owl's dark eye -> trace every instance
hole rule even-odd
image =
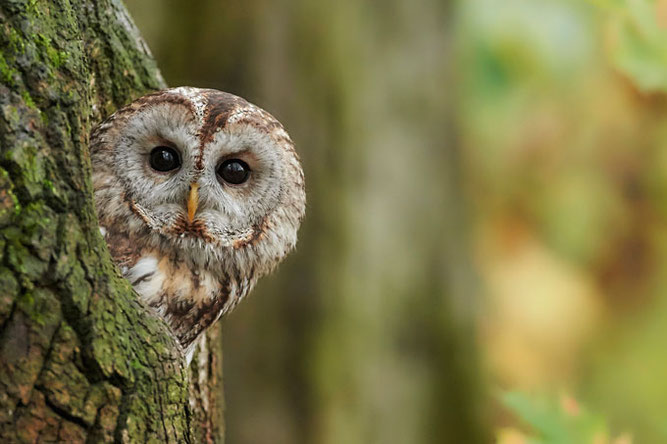
[[[178,152],[173,148],[165,146],[158,146],[151,151],[150,156],[150,165],[155,171],[165,172],[177,169],[181,164],[180,158]]]
[[[248,164],[238,159],[229,159],[220,164],[217,169],[216,172],[219,178],[228,183],[236,185],[241,184],[247,181],[251,171]]]

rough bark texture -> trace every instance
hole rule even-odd
[[[220,380],[218,347],[206,348],[195,359],[193,386],[190,393],[179,350],[163,324],[140,304],[128,283],[117,274],[99,232],[92,202],[88,138],[92,126],[121,105],[146,92],[165,85],[149,53],[119,0],[2,0],[0,10],[0,442],[147,442],[221,442],[222,424],[217,420],[223,406],[213,385]]]
[[[194,437],[195,442],[208,443],[224,443],[225,424],[223,415],[225,406],[224,402],[222,372],[222,351],[221,324],[219,323],[201,337],[189,370],[190,380],[190,406],[192,410]]]

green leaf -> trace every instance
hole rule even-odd
[[[599,415],[591,413],[577,403],[573,398],[566,396],[561,396],[559,400],[554,397],[532,397],[519,392],[506,392],[501,397],[501,402],[529,428],[529,442],[537,444],[560,444],[604,442],[609,435],[608,428],[604,419]]]
[[[610,59],[616,68],[630,78],[639,89],[646,92],[660,91],[667,92],[667,27],[660,25],[658,21],[658,9],[656,0],[636,0],[632,1],[610,0],[595,0],[594,3],[606,12],[609,23],[610,40],[609,51]]]

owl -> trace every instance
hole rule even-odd
[[[165,319],[189,357],[198,336],[247,295],[261,276],[270,272],[295,247],[298,229],[305,212],[304,175],[293,143],[281,124],[270,114],[239,97],[217,90],[180,87],[146,95],[117,111],[92,131],[90,145],[95,205],[102,233],[115,263],[145,303]]]

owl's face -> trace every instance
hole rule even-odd
[[[159,92],[139,99],[116,113],[93,134],[91,144],[97,207],[101,217],[127,224],[128,232],[145,231],[148,245],[172,250],[197,266],[214,267],[220,262],[234,262],[237,267],[256,267],[258,272],[270,270],[295,245],[297,231],[305,209],[305,195],[302,169],[292,143],[282,126],[269,114],[238,97],[218,91],[184,87]],[[113,204],[119,196],[126,202],[125,210]],[[126,214],[128,206],[132,214]]]

